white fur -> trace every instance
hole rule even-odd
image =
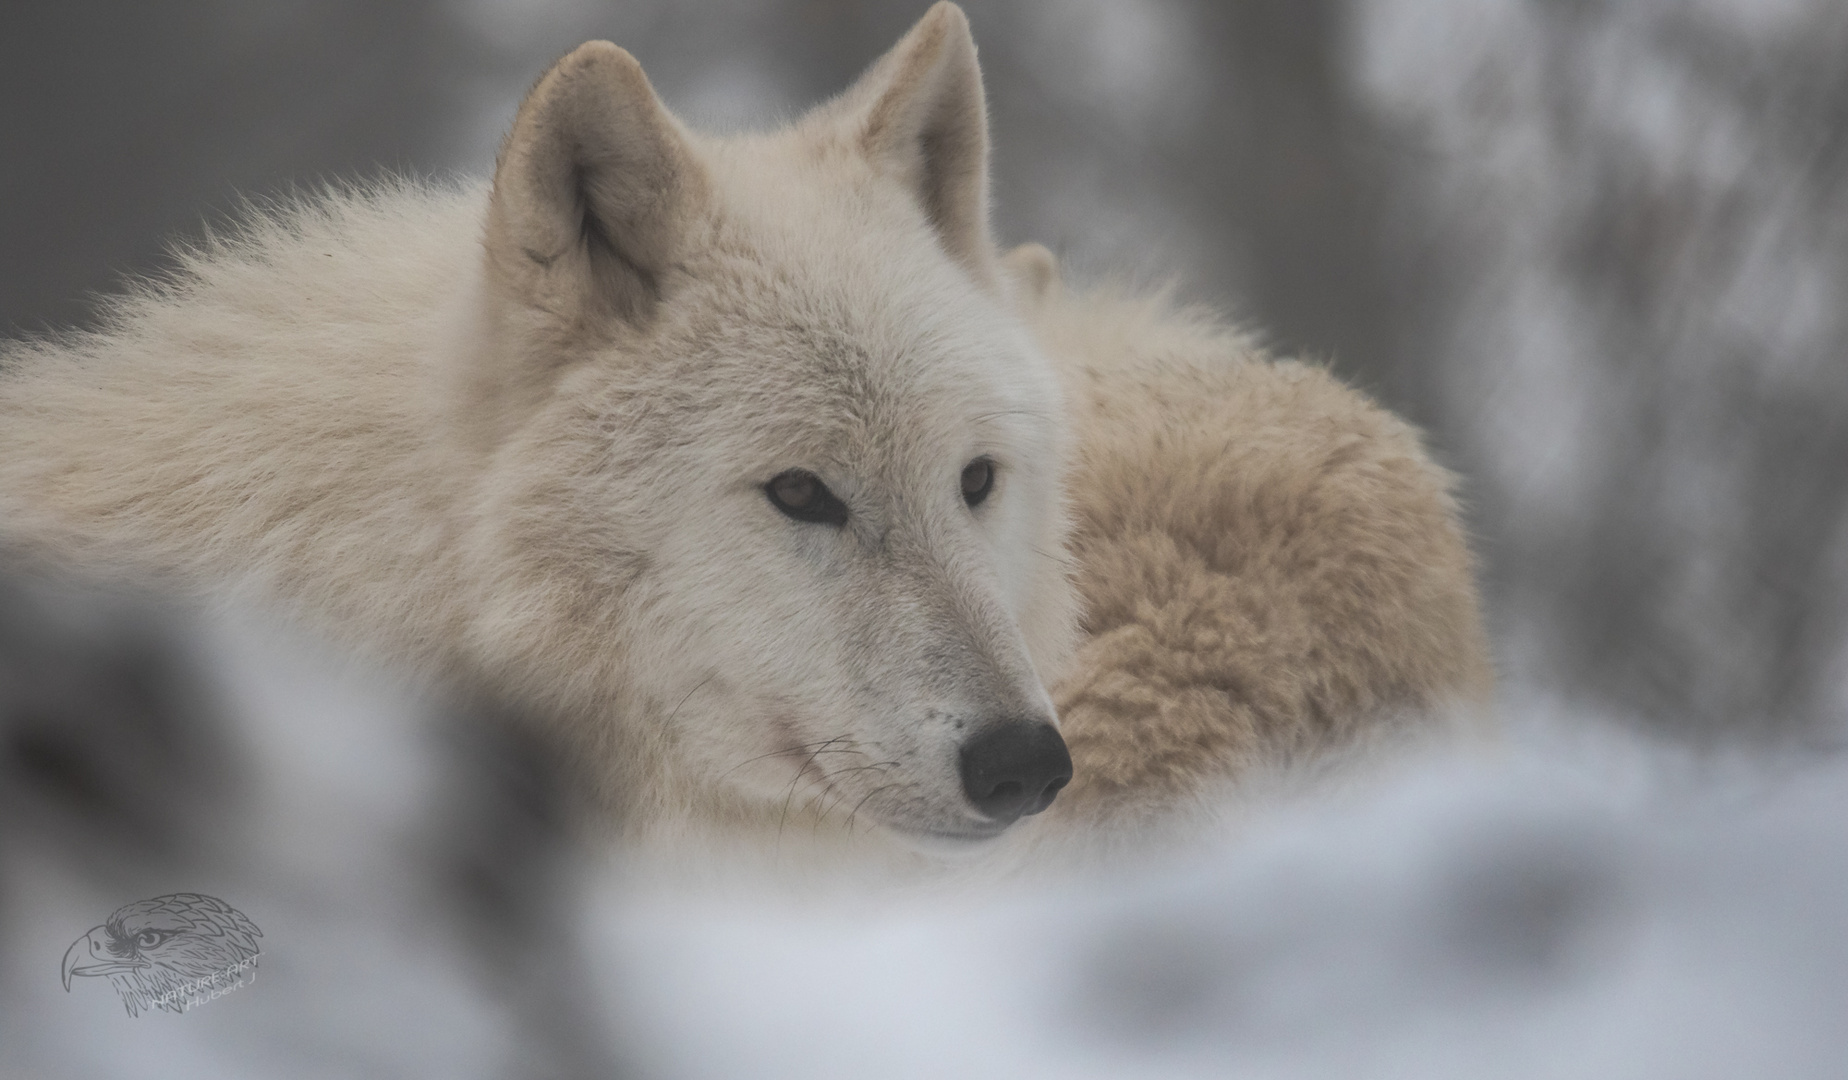
[[[184,254],[179,273],[119,303],[100,331],[8,348],[0,391],[0,528],[13,545],[40,557],[161,574],[187,588],[275,597],[340,638],[506,700],[548,725],[631,836],[668,838],[696,831],[872,830],[907,837],[961,834],[982,823],[960,790],[958,740],[992,717],[1052,718],[1044,685],[1072,648],[1073,601],[1062,567],[1063,406],[1056,376],[998,294],[992,267],[950,242],[971,184],[934,197],[932,169],[892,170],[881,156],[915,124],[967,121],[960,12],[938,9],[848,96],[781,134],[712,140],[681,130],[619,49],[585,46],[540,83],[509,140],[494,189],[399,182],[255,214],[241,234]],[[844,528],[790,521],[765,498],[764,483],[792,467],[817,473],[853,510]],[[673,190],[604,194],[584,140],[602,138],[630,175],[672,177]],[[994,495],[974,510],[962,503],[960,470],[981,455],[1000,466]],[[613,249],[540,250],[552,233],[576,244],[582,202]],[[595,307],[607,274],[632,273],[620,312]],[[568,173],[582,186],[558,202],[548,184]]]

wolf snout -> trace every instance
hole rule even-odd
[[[1004,825],[1024,816],[1038,813],[1049,807],[1057,794],[1072,778],[1072,762],[1065,743],[1055,727],[1043,721],[1005,720],[982,729],[961,747],[959,764],[962,783],[967,797],[984,815]]]

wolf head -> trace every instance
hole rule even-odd
[[[911,837],[983,839],[1047,805],[1071,771],[1044,685],[1070,647],[1073,605],[1063,565],[1062,408],[1056,376],[1012,316],[988,224],[986,111],[973,42],[960,9],[942,2],[847,92],[781,132],[719,139],[690,133],[662,106],[633,57],[609,43],[586,43],[549,70],[524,102],[500,155],[486,222],[485,254],[458,358],[456,426],[475,455],[480,484],[465,535],[481,589],[469,634],[482,663],[565,717],[579,748],[601,763],[618,803],[647,818],[707,813],[874,825]]]

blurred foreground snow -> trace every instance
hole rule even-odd
[[[1848,762],[1678,761],[1614,737],[1588,733],[1572,744],[1522,745],[1500,761],[1404,763],[1369,789],[1266,811],[1250,830],[1097,879],[1076,879],[989,897],[930,898],[876,914],[787,910],[744,902],[617,912],[601,926],[615,1011],[648,1076],[1198,1076],[1643,1077],[1841,1076],[1848,1046]]]
[[[739,882],[721,893],[651,888],[618,862],[570,846],[551,901],[481,909],[442,858],[459,788],[491,790],[505,778],[457,766],[468,758],[407,692],[246,622],[206,621],[196,653],[227,716],[245,786],[186,855],[104,875],[17,811],[0,834],[0,1074],[122,1077],[632,1075],[673,1077],[984,1076],[1837,1076],[1848,1049],[1848,759],[1829,749],[1694,754],[1530,707],[1496,755],[1395,761],[1367,779],[1255,808],[1244,827],[1117,863],[1105,873],[1046,873],[1004,885],[870,889],[831,897]],[[102,979],[61,988],[56,968],[66,946],[122,903],[177,889],[222,895],[264,930],[262,973],[251,987],[182,1015],[128,1016]]]

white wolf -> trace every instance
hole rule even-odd
[[[329,196],[184,256],[180,274],[120,302],[98,332],[10,347],[0,388],[0,535],[35,557],[156,572],[189,587],[259,590],[340,636],[516,703],[547,724],[630,834],[780,829],[793,821],[951,845],[989,838],[1048,806],[1074,772],[1047,685],[1066,699],[1080,791],[1180,793],[1274,745],[1297,751],[1385,711],[1481,693],[1486,681],[1469,567],[1441,473],[1423,459],[1415,434],[1313,369],[1262,363],[1239,338],[1146,304],[1065,297],[1043,248],[999,258],[988,228],[986,108],[973,44],[960,10],[941,2],[847,93],[780,133],[715,139],[686,130],[658,101],[636,61],[613,44],[587,43],[552,67],[521,106],[489,190],[405,185]],[[1188,521],[1217,555],[1176,555]],[[1187,482],[1225,494],[1190,503]],[[1080,592],[1093,617],[1078,635]]]

